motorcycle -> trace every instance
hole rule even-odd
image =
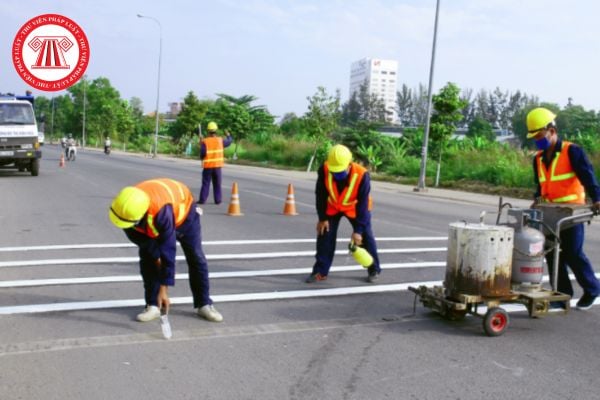
[[[75,161],[76,157],[77,149],[76,151],[76,146],[72,145],[69,145],[67,148],[66,152],[67,154],[67,158],[66,156],[67,161]]]
[[[109,146],[104,146],[104,153],[107,155],[109,155],[111,151],[111,147]]]

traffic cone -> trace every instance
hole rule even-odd
[[[230,216],[242,216],[243,214],[241,212],[239,199],[238,188],[237,182],[234,182],[232,187],[232,191],[230,204],[228,208],[228,213],[226,213]]]
[[[292,184],[288,184],[288,192],[283,211],[283,214],[287,216],[294,216],[298,215],[298,214],[296,210],[295,202],[294,189]]]
[[[59,163],[59,167],[64,167],[65,163],[64,155],[62,152],[60,158]]]

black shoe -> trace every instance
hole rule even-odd
[[[201,205],[205,204],[203,203],[205,202],[197,201],[196,204]]]
[[[319,273],[313,273],[304,281],[307,283],[313,283],[327,280],[327,276],[326,275],[322,275]]]
[[[580,310],[589,310],[592,306],[597,296],[593,296],[589,294],[584,292],[584,293],[577,303],[576,308]]]
[[[568,309],[567,308],[567,306],[565,302],[563,301],[551,301],[549,305],[549,309],[564,310]]]
[[[371,283],[375,283],[378,281],[379,277],[379,273],[378,273],[375,271],[371,272],[370,271],[367,278],[367,282]]]

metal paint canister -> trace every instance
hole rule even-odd
[[[485,297],[497,297],[508,295],[511,290],[511,275],[514,231],[512,227],[498,225],[470,224],[463,222],[456,222],[449,225],[446,273],[444,284],[447,296],[457,299],[459,294],[474,295]]]

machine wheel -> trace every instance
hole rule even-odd
[[[498,336],[502,335],[508,326],[509,324],[509,317],[506,311],[499,307],[493,307],[488,310],[485,315],[483,321],[483,328],[486,334],[491,337]]]
[[[30,167],[30,171],[32,176],[38,176],[39,174],[40,164],[40,160],[36,158],[31,161]]]

